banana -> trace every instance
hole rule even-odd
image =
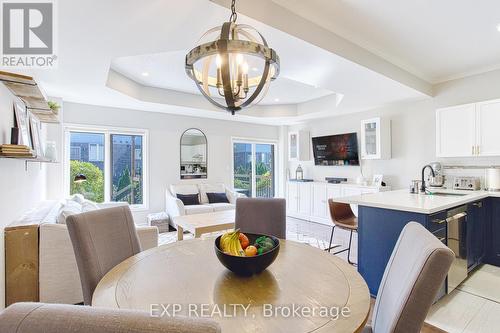
[[[226,233],[221,237],[220,242],[220,246],[223,251],[223,252],[236,256],[245,256],[244,250],[243,249],[239,240],[239,233],[240,235],[239,229],[235,230],[236,231]]]

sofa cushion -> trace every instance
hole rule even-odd
[[[224,184],[198,184],[200,196],[200,200],[202,204],[206,204],[209,203],[209,200],[206,193],[208,192],[213,193],[225,193],[225,188]]]
[[[185,206],[185,211],[186,215],[200,214],[205,213],[210,213],[214,211],[214,207],[211,205],[192,205],[188,206]]]
[[[215,193],[207,192],[206,194],[208,198],[210,204],[215,203],[229,203],[229,201],[225,192],[221,193]]]
[[[199,199],[199,195],[197,194],[187,194],[185,195],[181,194],[177,194],[177,198],[181,200],[185,206],[194,205],[198,205],[200,204]]]
[[[195,184],[180,184],[176,185],[171,185],[170,188],[171,192],[174,197],[178,194],[186,195],[191,194],[199,194],[199,190],[197,185]]]
[[[235,209],[235,205],[234,204],[226,203],[212,203],[214,204],[209,204],[213,209],[215,211],[219,211],[230,210]]]
[[[70,200],[76,202],[80,204],[84,204],[82,203],[86,201],[86,200],[82,194],[78,193],[71,195],[70,198],[67,200]]]

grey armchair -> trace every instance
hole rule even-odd
[[[410,222],[403,229],[396,244],[391,257],[386,267],[380,286],[373,313],[372,327],[366,327],[363,332],[384,333],[419,333],[429,310],[447,275],[455,256],[454,253],[421,225],[415,222]]]
[[[235,228],[239,228],[243,232],[272,235],[278,238],[285,239],[286,237],[286,199],[250,198],[238,198],[236,202]]]
[[[80,277],[85,305],[91,305],[92,297],[94,291],[97,285],[104,275],[115,266],[126,259],[140,252],[141,248],[132,215],[128,206],[122,206],[105,209],[79,214],[68,216],[66,223],[73,247]]]
[[[70,305],[35,303],[15,303],[0,313],[0,332],[5,333],[58,333],[62,332],[81,333],[172,333],[220,333],[220,326],[214,321],[195,318],[171,317],[153,317],[147,312],[128,310],[119,310]]]

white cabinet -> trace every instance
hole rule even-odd
[[[318,183],[314,183],[312,186],[312,200],[311,204],[312,208],[312,215],[316,217],[323,218],[328,218],[327,211],[328,207],[327,200],[327,188],[324,184]]]
[[[298,187],[298,183],[294,182],[289,182],[287,188],[287,211],[292,214],[296,214],[298,211],[298,201],[299,197]]]
[[[298,214],[306,216],[310,215],[311,211],[311,193],[312,191],[311,186],[312,185],[307,182],[303,182],[305,183],[299,183],[299,197]]]
[[[349,196],[358,195],[366,193],[374,193],[383,190],[390,190],[389,186],[382,188],[370,186],[364,186],[352,184],[330,184],[323,182],[295,182],[291,181],[287,183],[287,216],[289,216],[324,224],[331,225],[328,203],[328,199],[333,199],[345,196]],[[357,207],[352,204],[353,211],[357,212]]]
[[[379,117],[361,121],[361,159],[391,159],[391,123],[389,119]]]
[[[500,101],[483,102],[476,105],[476,155],[481,156],[500,156]]]
[[[436,155],[439,157],[466,157],[475,155],[476,137],[476,104],[468,104],[436,110]]]
[[[500,124],[500,100],[495,100],[451,107],[436,110],[436,153],[437,157],[462,157],[485,156],[500,156],[500,132],[498,124]]]
[[[289,132],[288,140],[288,144],[289,160],[292,161],[306,161],[310,160],[310,147],[311,143],[310,136],[309,132],[305,131],[296,131],[294,132]]]

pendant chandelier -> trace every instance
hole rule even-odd
[[[229,21],[220,26],[210,29],[200,38],[199,45],[194,48],[186,55],[185,66],[187,74],[196,84],[201,93],[214,105],[235,114],[235,112],[259,102],[266,95],[270,82],[279,76],[279,58],[275,51],[269,47],[264,37],[255,29],[248,25],[236,24],[237,16],[235,5],[235,0],[232,0],[231,8],[232,12]]]

